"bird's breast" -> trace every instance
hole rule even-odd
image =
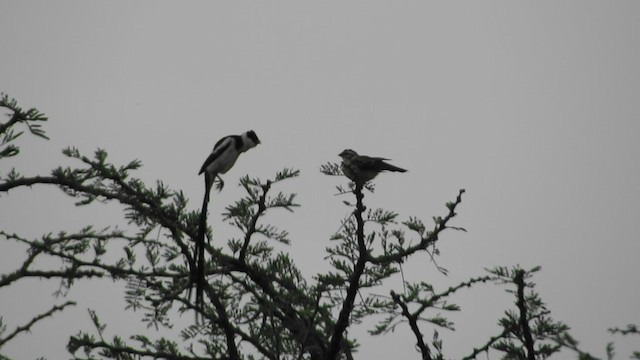
[[[234,165],[237,160],[239,154],[233,147],[229,147],[214,161],[207,167],[207,172],[214,173],[223,174],[227,172]]]

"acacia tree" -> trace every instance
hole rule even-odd
[[[199,212],[188,208],[183,192],[170,189],[161,182],[149,186],[131,175],[142,165],[137,159],[121,166],[109,163],[106,150],[97,149],[91,158],[72,147],[62,153],[76,162],[76,167],[57,167],[47,175],[25,176],[14,169],[0,173],[0,194],[6,197],[11,190],[24,187],[49,186],[60,189],[79,206],[90,206],[96,201],[118,203],[134,231],[106,229],[98,230],[90,224],[77,231],[48,234],[34,240],[0,229],[0,238],[28,246],[21,266],[0,278],[0,289],[30,277],[59,281],[64,291],[80,282],[106,277],[125,284],[124,296],[131,311],[143,312],[143,321],[156,327],[169,327],[177,313],[192,312],[196,314],[195,321],[182,330],[180,339],[150,338],[149,334],[133,334],[126,339],[120,336],[108,337],[103,323],[95,312],[89,313],[96,329],[81,330],[69,338],[67,349],[75,358],[139,359],[352,359],[357,350],[357,340],[349,335],[348,329],[368,318],[377,319],[377,324],[370,332],[372,336],[383,336],[399,326],[408,326],[415,338],[418,359],[445,359],[443,343],[438,334],[439,327],[453,330],[453,325],[441,312],[461,310],[450,299],[458,290],[486,283],[504,287],[514,295],[514,306],[498,321],[503,331],[488,337],[484,344],[470,345],[467,360],[489,351],[500,352],[505,359],[544,359],[564,348],[575,350],[581,359],[593,358],[579,349],[577,343],[569,334],[567,326],[553,319],[536,292],[531,277],[539,269],[495,268],[487,273],[441,291],[429,284],[428,279],[415,283],[404,282],[401,289],[391,289],[387,281],[401,275],[402,265],[419,253],[438,254],[437,243],[447,230],[465,231],[451,224],[462,201],[463,189],[447,204],[444,215],[435,217],[431,227],[413,216],[401,222],[397,213],[383,209],[367,209],[364,200],[366,192],[373,191],[373,185],[337,187],[341,193],[354,194],[355,203],[346,202],[350,209],[326,254],[332,270],[305,280],[288,253],[274,250],[273,242],[289,244],[289,233],[264,222],[263,217],[267,212],[293,210],[297,207],[295,195],[280,189],[299,174],[298,170],[284,168],[267,181],[244,176],[239,182],[247,194],[224,209],[223,217],[227,224],[238,229],[242,236],[224,241],[213,238],[212,230],[207,228],[204,305],[200,307],[191,297],[194,245],[198,235]],[[0,124],[0,159],[19,155],[17,140],[25,130],[46,140],[41,124],[48,119],[36,109],[23,110],[14,100],[2,94],[0,106],[10,112],[8,121]],[[76,303],[67,301],[11,330],[0,322],[0,347],[45,319]],[[323,174],[341,176],[339,164],[328,163],[320,167]],[[111,255],[112,243],[123,242],[124,256]],[[58,267],[41,268],[44,257],[57,259]],[[432,333],[431,340],[425,340],[424,332]]]

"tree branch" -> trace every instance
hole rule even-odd
[[[489,341],[479,348],[474,348],[472,353],[470,355],[466,356],[460,360],[469,360],[476,359],[476,358],[479,354],[483,352],[487,352],[491,346],[499,340],[507,337],[511,330],[506,328],[500,334],[492,337],[488,340]]]
[[[210,360],[214,358],[208,357],[189,356],[159,351],[154,351],[135,349],[134,347],[111,344],[104,341],[90,341],[89,339],[85,338],[72,337],[69,343],[68,347],[73,354],[73,350],[82,347],[93,349],[106,349],[112,354],[117,355],[126,354],[140,356],[147,356],[155,359],[178,360]],[[223,357],[219,360],[228,359],[227,357]],[[124,358],[122,357],[113,357],[116,358]]]
[[[150,201],[144,196],[129,188],[125,188],[126,191],[111,191],[93,186],[89,186],[85,185],[81,182],[66,178],[60,174],[56,174],[56,176],[42,177],[44,176],[27,177],[23,177],[15,179],[10,179],[0,183],[0,192],[7,192],[12,189],[26,186],[30,187],[39,184],[46,184],[59,186],[63,191],[67,189],[97,197],[102,197],[108,200],[115,200],[134,209],[145,216],[153,218],[162,226],[171,232],[182,253],[190,264],[194,261],[188,246],[181,239],[181,233],[187,234],[192,239],[196,239],[197,233],[181,224],[178,220],[166,214],[154,203]],[[141,205],[146,203],[147,207]]]
[[[390,294],[394,302],[400,306],[402,310],[402,314],[408,321],[411,329],[415,336],[417,341],[417,345],[421,352],[423,360],[431,360],[431,354],[429,348],[424,341],[422,333],[421,333],[417,323],[418,318],[417,314],[411,314],[406,304],[400,298],[395,292],[391,291]]]
[[[271,186],[271,182],[267,180],[267,183],[261,186],[262,194],[258,201],[258,209],[252,217],[250,221],[249,226],[245,234],[244,242],[239,254],[239,259],[241,262],[245,261],[247,249],[249,245],[252,235],[256,232],[256,228],[257,222],[260,217],[267,210],[266,203],[266,197],[269,190]]]
[[[0,338],[0,348],[9,341],[19,334],[23,332],[28,332],[35,323],[47,317],[51,316],[58,311],[62,311],[65,307],[69,306],[76,305],[76,303],[72,301],[68,301],[60,305],[53,306],[50,310],[35,317],[26,324],[22,326],[17,327],[13,332],[6,337],[4,339]]]
[[[356,208],[354,212],[357,224],[357,231],[356,229],[359,256],[349,280],[349,284],[346,296],[343,302],[343,306],[341,310],[333,331],[326,357],[327,360],[337,359],[342,346],[343,335],[345,330],[349,325],[349,319],[354,306],[355,299],[359,288],[359,282],[364,270],[369,257],[366,247],[364,233],[364,222],[362,216],[365,210],[363,202],[362,184],[356,183],[356,187],[354,191],[357,201]]]
[[[233,325],[230,323],[225,306],[224,306],[215,290],[210,286],[205,286],[205,290],[215,309],[218,316],[218,321],[215,322],[222,327],[223,332],[224,330],[227,346],[227,352],[231,360],[237,360],[241,359],[235,341],[235,333]]]
[[[525,270],[520,269],[515,273],[514,281],[517,286],[517,300],[516,304],[520,312],[519,323],[524,339],[525,346],[527,350],[527,360],[535,360],[535,354],[534,341],[531,334],[531,330],[529,327],[527,316],[527,305],[524,297],[525,281],[524,283]]]
[[[448,222],[457,215],[455,211],[456,207],[462,202],[462,194],[464,194],[465,190],[461,189],[458,194],[454,203],[448,203],[449,213],[443,218],[438,218],[433,231],[427,233],[427,236],[422,237],[420,242],[405,249],[390,254],[373,257],[369,257],[368,261],[376,265],[383,265],[398,262],[418,251],[426,249],[430,245],[437,241],[440,233],[446,229],[449,228],[460,230],[465,230],[461,228],[447,226]]]

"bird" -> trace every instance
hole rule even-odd
[[[389,159],[378,157],[372,157],[364,155],[360,155],[352,149],[346,149],[339,154],[342,159],[341,167],[344,174],[346,176],[358,185],[363,185],[367,182],[375,178],[379,173],[384,171],[401,172],[406,172],[407,170],[390,164],[384,161],[391,159]]]
[[[252,129],[240,135],[232,135],[226,136],[217,141],[211,153],[202,165],[198,175],[205,173],[205,182],[208,193],[217,177],[220,182],[219,189],[223,189],[224,183],[219,175],[225,173],[232,168],[241,153],[245,152],[261,143],[255,132]]]
[[[212,151],[203,164],[198,175],[205,173],[205,191],[199,223],[198,236],[196,243],[193,263],[191,265],[191,283],[195,284],[196,288],[196,306],[203,311],[204,297],[205,275],[205,237],[207,217],[207,210],[211,189],[217,177],[219,181],[218,190],[222,190],[224,183],[220,176],[230,170],[236,162],[240,154],[247,151],[261,143],[255,132],[252,129],[240,135],[232,135],[226,136],[217,141]]]

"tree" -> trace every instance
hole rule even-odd
[[[347,333],[350,327],[367,319],[376,319],[379,323],[369,333],[380,337],[400,326],[408,326],[415,337],[418,358],[445,359],[438,328],[453,329],[453,325],[441,312],[461,310],[450,299],[458,290],[485,284],[504,286],[515,298],[515,309],[507,310],[499,323],[503,330],[478,347],[470,346],[468,360],[488,351],[500,352],[505,359],[544,359],[564,348],[575,350],[581,359],[594,358],[580,350],[563,323],[553,320],[534,287],[531,277],[539,268],[529,269],[499,267],[440,292],[425,280],[417,283],[403,282],[403,289],[390,289],[386,284],[391,279],[402,275],[402,265],[419,253],[438,254],[437,244],[447,230],[465,231],[452,224],[464,193],[462,189],[430,227],[416,217],[401,222],[397,213],[383,209],[366,209],[365,192],[374,190],[372,183],[338,187],[339,193],[355,195],[355,203],[345,202],[351,209],[326,251],[332,270],[306,280],[287,253],[275,250],[273,242],[289,244],[289,233],[263,221],[266,212],[292,211],[298,206],[295,195],[279,189],[300,174],[297,170],[284,168],[267,181],[246,176],[239,180],[246,195],[225,208],[224,220],[242,233],[240,238],[213,240],[212,228],[207,228],[204,305],[200,306],[190,297],[195,242],[198,236],[200,212],[188,209],[184,193],[169,188],[160,181],[149,187],[131,174],[142,165],[137,159],[121,166],[109,163],[106,150],[98,149],[91,158],[72,147],[62,153],[77,163],[77,167],[57,167],[47,176],[23,176],[16,169],[0,174],[0,194],[6,196],[12,189],[45,185],[59,188],[80,206],[90,206],[97,201],[117,203],[122,206],[126,218],[136,230],[98,229],[90,224],[78,231],[44,235],[36,240],[0,230],[0,238],[24,244],[29,248],[20,267],[1,276],[0,287],[7,287],[28,277],[60,281],[62,291],[80,282],[105,277],[126,284],[125,297],[131,311],[143,312],[145,322],[154,327],[171,327],[171,317],[177,313],[194,312],[199,319],[183,329],[181,339],[151,338],[144,334],[107,339],[106,326],[95,312],[89,313],[96,329],[71,335],[66,347],[74,357],[121,359],[153,358],[168,359],[353,359],[358,342]],[[48,119],[36,109],[24,110],[6,95],[2,95],[0,106],[10,111],[10,120],[0,124],[0,159],[17,156],[20,150],[16,143],[25,128],[32,134],[47,139],[40,124]],[[0,323],[0,351],[4,344],[54,314],[74,305],[74,301],[66,301],[8,332],[6,325]],[[35,266],[44,256],[56,258],[60,266],[36,271]],[[327,163],[320,168],[325,175],[341,176],[339,164]],[[123,240],[124,256],[114,256],[112,244]],[[427,331],[432,333],[431,342],[424,338]]]

